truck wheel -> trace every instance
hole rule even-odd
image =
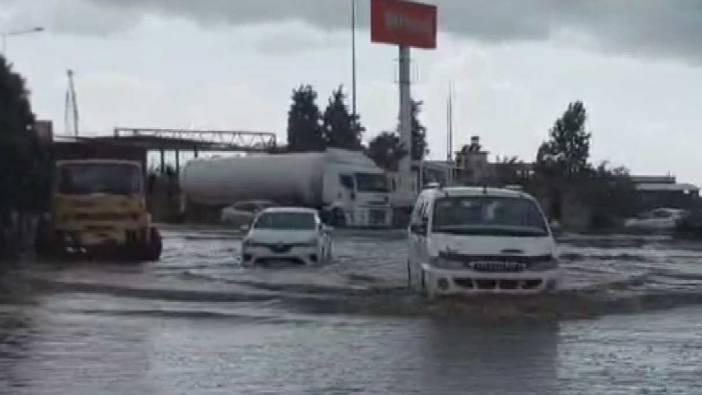
[[[60,259],[66,257],[66,249],[62,237],[53,235],[48,227],[42,227],[40,224],[40,229],[38,230],[35,245],[36,254],[39,258],[46,259]]]
[[[143,259],[150,261],[155,261],[159,259],[161,255],[162,251],[162,239],[159,231],[155,228],[150,228],[149,241],[142,246],[142,251]]]

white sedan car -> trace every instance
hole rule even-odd
[[[326,262],[332,260],[332,243],[330,229],[323,225],[316,210],[304,208],[290,208],[278,207],[265,209],[257,215],[242,243],[241,254],[242,264],[246,266],[294,263],[308,265]]]
[[[689,213],[686,210],[670,208],[658,208],[642,214],[638,217],[629,219],[625,222],[625,227],[632,230],[655,232],[668,232],[673,231],[679,221]]]

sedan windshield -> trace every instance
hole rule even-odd
[[[435,203],[432,232],[483,235],[528,236],[547,236],[547,227],[540,211],[533,201],[524,198],[472,196],[468,197],[448,197],[437,199]]]
[[[90,164],[73,164],[60,166],[58,174],[58,192],[64,194],[86,195],[98,193],[126,195],[141,193],[142,181],[141,169],[137,166],[128,164],[98,164],[92,163]]]
[[[280,212],[278,213],[264,213],[256,221],[254,228],[259,229],[286,230],[314,230],[316,227],[315,215],[308,213],[304,213]]]

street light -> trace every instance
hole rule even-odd
[[[2,54],[5,55],[6,53],[7,42],[7,38],[11,36],[16,36],[42,32],[45,30],[43,27],[35,27],[30,29],[18,30],[0,33],[2,37]]]

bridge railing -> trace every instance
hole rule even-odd
[[[235,131],[219,130],[168,129],[164,128],[136,128],[116,127],[114,130],[114,138],[148,138],[189,141],[211,144],[226,147],[233,147],[249,149],[256,149],[265,150],[277,147],[276,134],[269,132]]]

